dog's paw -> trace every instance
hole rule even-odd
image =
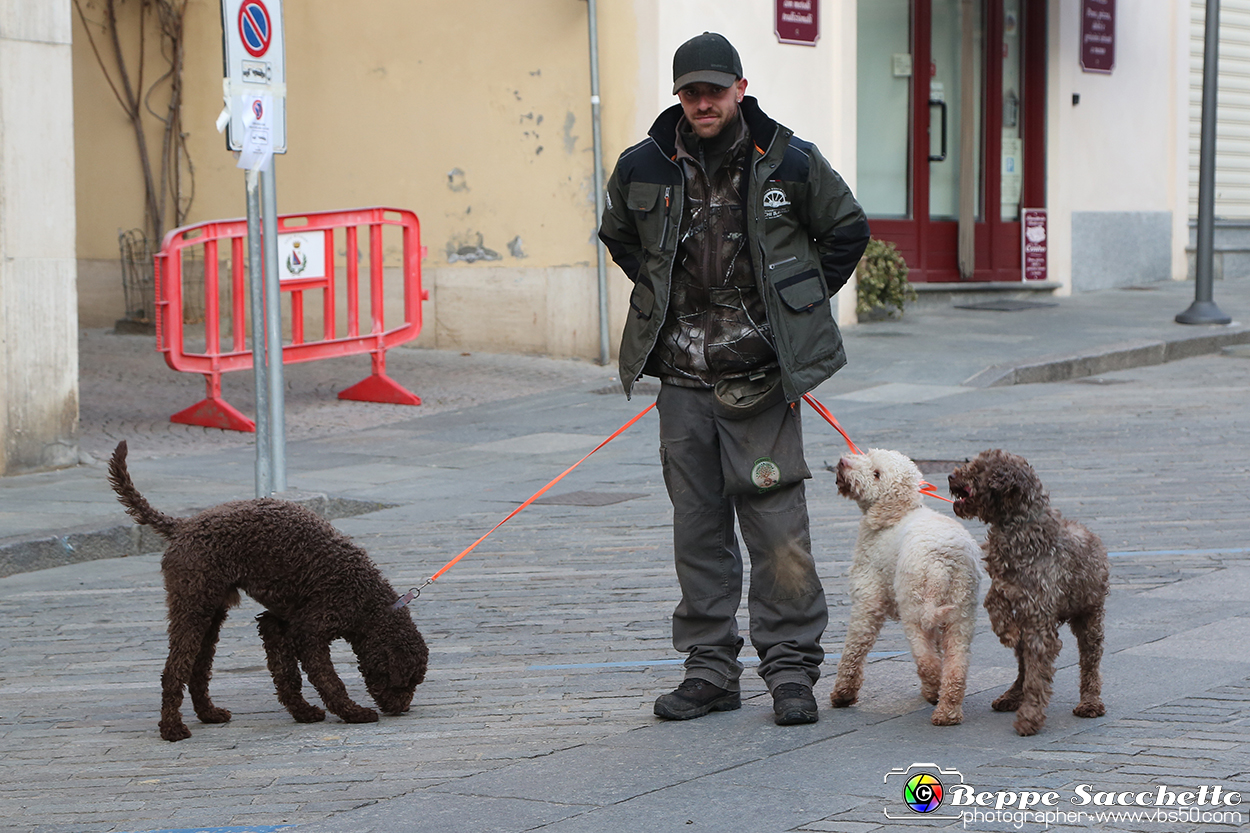
[[[937,708],[933,713],[931,717],[931,724],[937,726],[950,726],[962,724],[963,719],[962,708]]]
[[[326,712],[322,708],[305,703],[301,706],[289,709],[292,716],[297,722],[304,723],[312,723],[324,721],[326,717]]]
[[[857,702],[857,692],[842,691],[835,689],[830,696],[831,705],[836,708],[841,708],[850,706]]]
[[[1044,721],[1040,720],[1025,719],[1018,715],[1012,726],[1019,736],[1026,737],[1036,735],[1042,727]]]
[[[197,710],[197,718],[202,722],[208,724],[218,724],[227,722],[231,719],[232,714],[229,710],[215,706],[201,710]]]
[[[1105,706],[1100,700],[1091,702],[1083,702],[1073,709],[1073,715],[1085,718],[1093,718],[1105,716],[1106,711]]]
[[[370,723],[377,722],[379,718],[378,714],[375,710],[365,707],[357,707],[337,714],[345,723]]]
[[[172,742],[176,742],[191,737],[191,733],[184,723],[181,722],[169,724],[162,722],[159,727],[162,739]]]
[[[1016,711],[1019,707],[1021,700],[1020,693],[1013,689],[1006,692],[994,700],[991,705],[993,710],[1001,712],[1005,712]]]

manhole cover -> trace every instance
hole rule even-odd
[[[1016,300],[1005,299],[999,300],[965,304],[953,304],[957,308],[982,311],[1017,311],[1058,306],[1058,302],[1049,302],[1025,300]]]
[[[921,473],[926,475],[950,473],[956,468],[968,462],[968,458],[961,460],[914,460]],[[825,469],[836,473],[837,464],[825,461]]]
[[[610,493],[586,491],[578,491],[557,495],[551,495],[540,498],[534,504],[551,505],[588,506],[606,506],[645,496],[643,493]]]
[[[914,461],[923,474],[951,473],[956,468],[968,462],[967,458],[962,460],[916,460]]]

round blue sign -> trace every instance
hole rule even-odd
[[[238,28],[244,48],[252,57],[259,58],[267,52],[271,42],[273,29],[269,13],[262,0],[246,0],[239,9]]]

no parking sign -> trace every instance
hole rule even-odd
[[[242,152],[240,166],[251,168],[256,161],[262,163],[271,153],[286,153],[285,95],[285,48],[282,15],[282,0],[222,0],[223,48],[225,67],[224,95],[227,105],[219,120],[219,129],[226,128],[228,149]]]

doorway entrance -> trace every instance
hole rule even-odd
[[[874,236],[894,243],[906,259],[912,282],[1021,281],[1021,208],[1044,207],[1045,0],[861,0],[858,9],[858,163],[856,192],[869,217]]]

